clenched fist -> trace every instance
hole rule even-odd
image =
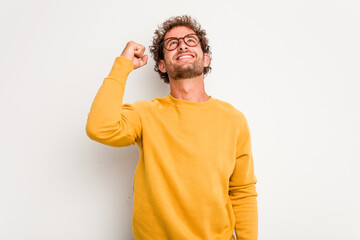
[[[148,55],[144,55],[145,49],[145,47],[133,41],[129,41],[121,54],[121,56],[128,58],[129,60],[133,62],[134,66],[134,70],[143,66],[147,63]]]

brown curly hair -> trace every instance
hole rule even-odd
[[[169,79],[168,74],[160,71],[158,67],[160,60],[164,60],[164,55],[162,43],[167,32],[173,28],[179,26],[183,26],[187,27],[191,29],[196,33],[200,40],[200,44],[203,52],[209,55],[210,61],[211,63],[211,52],[210,47],[208,44],[208,40],[206,36],[206,31],[202,29],[200,24],[192,17],[187,15],[172,17],[167,20],[154,32],[155,36],[153,37],[152,44],[149,48],[155,62],[154,70],[159,73],[160,77],[164,80],[165,83],[169,84]],[[203,74],[205,75],[211,70],[210,63],[208,67],[204,67]]]

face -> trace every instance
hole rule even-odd
[[[191,47],[185,44],[183,39],[181,38],[178,46],[174,51],[169,51],[163,48],[164,54],[164,60],[159,61],[159,68],[164,74],[165,72],[168,74],[169,78],[174,80],[181,79],[191,78],[199,76],[203,74],[203,69],[209,65],[210,59],[208,55],[203,53],[200,43],[196,47]],[[175,27],[165,34],[164,40],[170,37],[175,37],[177,38],[186,36],[186,35],[195,33],[194,31],[184,26],[178,26],[180,27]]]

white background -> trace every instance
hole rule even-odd
[[[132,209],[132,184],[134,171],[140,155],[136,145],[124,148],[112,148],[90,140],[85,133],[87,115],[95,95],[127,41],[132,40],[149,47],[155,28],[170,16],[188,14],[194,16],[207,31],[213,53],[212,72],[205,78],[206,92],[213,97],[229,102],[245,114],[250,125],[256,170],[259,210],[259,240],[347,240],[360,239],[359,149],[360,141],[359,75],[360,57],[360,3],[356,1],[327,1],[323,0],[293,1],[135,1],[4,1],[0,5],[0,238],[6,240],[74,240],[124,240],[133,239],[131,231]],[[169,94],[169,85],[163,83],[153,69],[152,58],[147,66],[131,73],[126,88],[124,102],[131,103]]]

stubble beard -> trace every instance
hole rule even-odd
[[[196,62],[191,64],[182,65],[178,66],[180,65],[167,66],[167,73],[171,79],[176,80],[183,79],[187,79],[197,77],[203,74],[204,66],[204,57],[200,58],[197,58]],[[166,66],[166,61],[165,64]]]

